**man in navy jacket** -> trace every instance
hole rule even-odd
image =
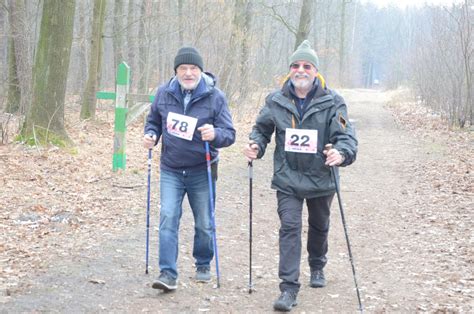
[[[192,47],[182,47],[178,52],[174,61],[175,76],[167,83],[159,87],[146,122],[144,133],[144,147],[150,149],[157,144],[161,137],[162,147],[160,168],[160,196],[161,202],[159,236],[159,257],[160,277],[153,283],[152,288],[168,291],[176,289],[178,274],[177,267],[179,224],[182,213],[182,204],[185,193],[187,194],[195,222],[195,229],[193,253],[196,269],[196,281],[207,282],[211,281],[210,264],[214,254],[213,246],[208,177],[204,142],[209,142],[213,175],[213,191],[217,177],[218,149],[232,145],[235,141],[235,132],[225,96],[215,85],[215,80],[211,73],[203,72],[203,61],[198,51]]]

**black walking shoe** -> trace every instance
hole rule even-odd
[[[196,270],[195,280],[198,282],[201,282],[206,283],[211,281],[211,279],[210,268],[205,266],[198,266]]]
[[[325,287],[326,285],[326,281],[324,273],[322,269],[316,269],[318,270],[313,270],[311,271],[310,286],[314,288],[318,288]]]
[[[283,291],[278,299],[275,301],[273,306],[275,311],[282,311],[286,312],[290,311],[293,307],[297,305],[296,298],[298,293],[289,291]]]
[[[168,273],[164,272],[162,272],[156,281],[153,282],[152,286],[153,287],[151,288],[164,290],[166,292],[170,291],[178,289],[177,288],[177,280],[172,278]]]

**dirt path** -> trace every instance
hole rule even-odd
[[[157,219],[158,215],[157,178],[153,179],[154,185],[150,275],[144,275],[145,239],[145,173],[144,152],[136,143],[129,146],[130,170],[121,175],[121,183],[114,179],[103,179],[92,185],[105,204],[117,197],[124,204],[120,215],[104,206],[104,215],[96,218],[114,222],[113,227],[107,229],[107,223],[100,222],[94,231],[81,226],[76,232],[58,233],[54,242],[56,247],[67,246],[68,254],[47,254],[42,272],[25,274],[17,287],[6,292],[0,307],[2,313],[29,312],[272,312],[272,301],[278,296],[277,262],[278,222],[274,190],[269,189],[272,167],[270,151],[263,161],[254,162],[254,293],[248,295],[248,185],[247,168],[240,151],[249,129],[247,124],[239,134],[238,144],[223,151],[218,183],[217,220],[221,283],[219,290],[212,284],[198,284],[193,281],[192,240],[192,217],[189,209],[185,211],[181,222],[179,267],[180,279],[177,292],[165,294],[151,288],[151,282],[157,274]],[[418,167],[432,160],[441,162],[450,158],[442,148],[444,138],[436,142],[429,142],[399,128],[391,115],[384,107],[388,100],[388,93],[362,90],[347,90],[342,92],[349,104],[350,117],[355,121],[360,144],[357,163],[341,172],[342,196],[363,304],[366,312],[473,312],[473,292],[472,203],[464,199],[450,206],[432,200],[434,192],[423,176],[427,171]],[[301,289],[294,312],[357,312],[357,302],[352,274],[338,208],[334,201],[330,234],[329,261],[327,268],[328,286],[322,290],[308,287],[309,273],[305,252],[302,260]],[[131,131],[138,143],[141,130],[138,126]],[[81,244],[75,244],[74,239],[81,239]]]

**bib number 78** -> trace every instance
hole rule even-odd
[[[178,129],[181,132],[187,132],[188,124],[189,123],[185,121],[181,121],[176,119],[171,119],[172,123],[173,121],[172,129],[174,130]],[[179,123],[179,127],[178,125]]]
[[[169,112],[167,118],[167,122],[166,127],[169,134],[174,136],[180,138],[191,141],[198,121],[196,118],[172,112]]]

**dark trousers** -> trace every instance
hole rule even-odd
[[[277,192],[278,208],[278,212],[281,224],[279,232],[279,278],[281,279],[280,288],[281,291],[288,290],[298,292],[300,287],[299,279],[301,254],[302,211],[304,199],[298,198],[292,195]],[[327,261],[326,255],[328,250],[328,236],[330,217],[330,207],[335,193],[331,194],[332,195],[306,199],[306,203],[308,208],[308,234],[307,249],[309,256],[308,261],[311,269],[321,269],[326,265]]]

